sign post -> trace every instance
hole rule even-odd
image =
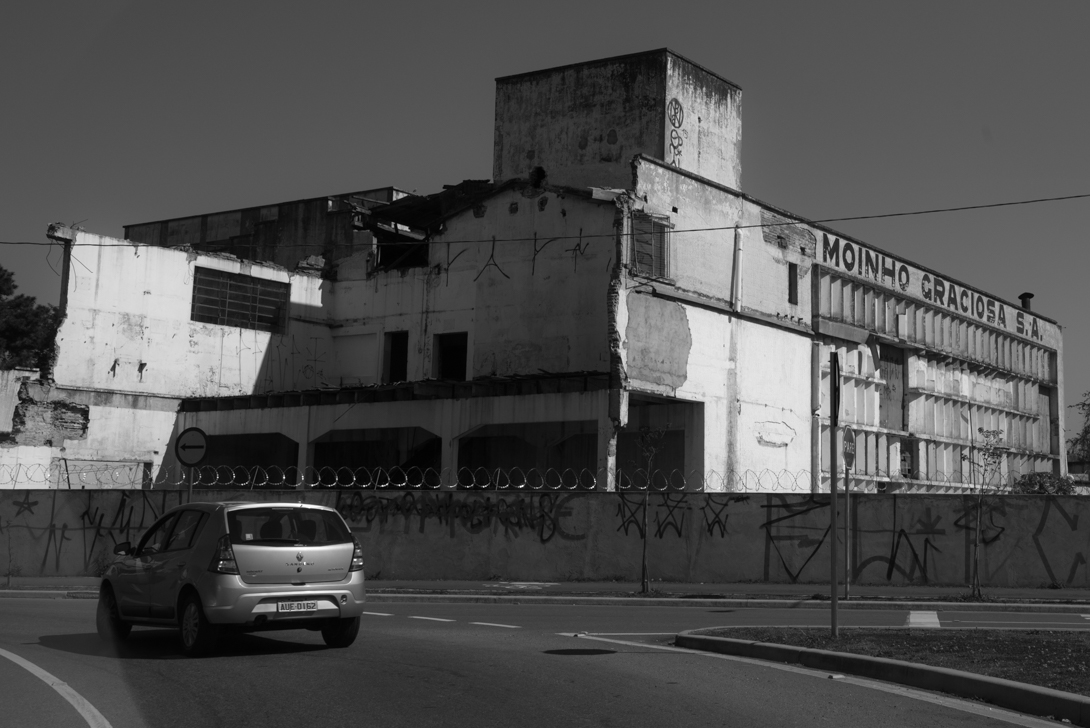
[[[830,354],[830,498],[830,526],[827,532],[830,544],[831,635],[833,639],[838,639],[838,616],[837,573],[838,569],[837,548],[837,487],[838,463],[837,432],[839,424],[839,417],[841,386],[841,379],[838,353],[834,350]]]
[[[192,502],[193,482],[193,468],[203,462],[207,455],[207,437],[204,431],[196,427],[191,427],[181,432],[175,442],[175,455],[178,462],[189,468],[188,476],[189,484],[189,502]]]
[[[843,443],[842,450],[845,472],[844,490],[845,508],[844,541],[845,545],[844,562],[845,572],[844,597],[847,601],[850,596],[850,583],[851,579],[850,560],[851,548],[850,527],[851,515],[850,486],[850,471],[853,467],[856,453],[856,434],[853,428],[846,426],[843,430],[842,437]]]

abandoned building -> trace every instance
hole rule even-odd
[[[207,432],[207,454],[197,470],[240,482],[457,486],[470,483],[611,489],[654,483],[693,490],[818,491],[829,488],[830,352],[839,352],[843,385],[840,421],[853,427],[858,442],[852,487],[871,490],[960,490],[973,483],[972,448],[981,446],[978,429],[1003,431],[1003,477],[1037,470],[1065,474],[1061,329],[1056,322],[1016,304],[741,193],[741,89],[707,69],[665,49],[497,79],[492,181],[464,181],[423,197],[390,188],[130,225],[122,241],[54,225],[48,235],[65,245],[61,326],[51,378],[21,383],[0,467],[48,471],[48,487],[145,487],[177,481],[176,438],[191,427]],[[43,487],[42,483],[11,478],[15,487]]]

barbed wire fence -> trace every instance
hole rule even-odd
[[[74,466],[59,460],[51,464],[0,465],[0,489],[182,489],[187,488],[265,490],[286,489],[362,489],[382,491],[428,490],[496,491],[612,491],[774,493],[813,493],[811,471],[738,470],[721,473],[669,470],[618,469],[615,475],[606,470],[515,468],[438,469],[410,467],[376,468],[312,468],[209,465],[190,468],[178,465],[154,467],[146,463]],[[984,485],[968,482],[964,474],[905,473],[852,473],[846,480],[850,492],[949,493],[1001,495],[1013,492],[1022,473],[1008,472]],[[828,473],[822,473],[817,492],[828,492]],[[1090,494],[1090,489],[1080,486],[1075,493]]]

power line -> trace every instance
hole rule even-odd
[[[997,208],[1090,198],[1090,193],[955,207],[819,219],[813,220],[801,218],[790,221],[680,229],[671,229],[671,236],[682,233],[709,232],[739,229],[749,229],[779,227],[798,225],[811,225],[840,222],[882,219]],[[540,242],[539,237],[493,238],[481,239],[406,241],[406,244],[417,244],[424,245],[529,242]],[[548,237],[548,241],[581,240],[593,238],[613,238],[617,233],[599,233]],[[113,243],[81,244],[81,247],[130,247],[137,245],[153,245],[131,241]],[[325,243],[294,243],[274,246],[278,249],[301,248],[323,248]],[[0,245],[51,246],[56,242],[12,241],[0,241]],[[173,250],[173,246],[154,246]],[[781,215],[788,214],[776,212]]]

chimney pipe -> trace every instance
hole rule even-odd
[[[1034,294],[1029,292],[1024,292],[1017,297],[1021,300],[1020,301],[1023,309],[1030,311],[1031,309],[1031,304],[1030,300],[1034,297]]]

